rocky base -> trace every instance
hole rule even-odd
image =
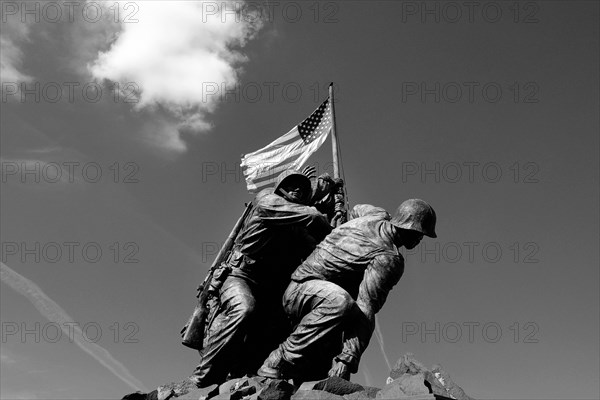
[[[431,371],[413,357],[409,352],[397,361],[387,380],[387,385],[382,388],[365,387],[337,377],[332,377],[321,381],[305,382],[298,386],[294,385],[293,381],[278,380],[255,376],[232,379],[220,385],[215,384],[204,388],[197,388],[191,380],[187,379],[161,386],[156,390],[146,394],[138,392],[127,395],[122,399],[131,400],[291,400],[366,400],[370,399],[393,400],[444,400],[448,399],[465,400],[474,400],[465,394],[464,390],[454,383],[441,366],[435,364]]]

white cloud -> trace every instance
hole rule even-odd
[[[182,140],[180,131],[175,124],[162,118],[155,118],[153,121],[145,123],[142,129],[145,141],[154,147],[171,150],[178,152],[186,151],[186,143]]]
[[[29,40],[29,27],[26,23],[20,22],[16,16],[5,16],[7,22],[2,22],[2,31],[0,34],[0,81],[3,83],[12,83],[27,82],[33,79],[21,71],[23,60],[23,53],[19,46],[20,43]]]
[[[108,51],[99,53],[97,58],[88,68],[95,78],[124,83],[133,81],[139,89],[139,102],[135,105],[138,110],[147,108],[152,109],[159,106],[169,111],[180,123],[170,131],[163,129],[155,138],[160,138],[160,143],[165,147],[180,151],[186,148],[179,136],[180,131],[202,132],[212,128],[206,116],[214,111],[218,104],[219,95],[211,92],[210,97],[205,94],[208,84],[213,91],[216,84],[219,88],[231,87],[238,82],[238,67],[248,59],[238,50],[262,27],[260,20],[247,13],[241,12],[243,3],[228,1],[156,1],[136,2],[137,10],[131,8],[132,3],[123,1],[121,14],[121,29],[116,40]],[[124,22],[126,16],[139,22]]]

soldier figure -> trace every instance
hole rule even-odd
[[[312,194],[310,179],[301,173],[287,170],[279,176],[275,190],[264,189],[255,197],[253,209],[242,227],[227,261],[216,271],[210,284],[213,293],[203,348],[200,352],[201,361],[191,378],[199,387],[222,382],[230,375],[238,376],[255,371],[270,351],[289,334],[290,329],[281,304],[282,295],[290,280],[290,275],[301,262],[331,230],[328,219],[313,207],[307,206]]]
[[[283,298],[284,309],[296,327],[294,331],[265,361],[257,374],[272,378],[296,378],[302,381],[319,379],[326,375],[349,379],[351,373],[356,373],[362,353],[367,347],[375,326],[375,315],[382,307],[389,292],[402,276],[405,261],[399,252],[400,247],[411,249],[417,246],[424,235],[435,238],[436,215],[432,207],[423,200],[413,199],[402,202],[392,219],[384,209],[368,205],[357,205],[350,214],[350,221],[334,229],[296,270]]]

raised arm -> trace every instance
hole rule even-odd
[[[332,231],[326,216],[320,213],[316,208],[290,202],[283,199],[276,195],[272,195],[258,203],[258,215],[265,224],[271,226],[295,226],[306,229],[307,233],[314,237],[317,241],[321,241],[325,236]]]

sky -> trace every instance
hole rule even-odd
[[[70,2],[2,1],[1,41],[1,249],[0,318],[2,323],[0,396],[4,399],[67,399],[118,398],[137,389],[147,391],[191,374],[200,357],[180,343],[179,331],[193,310],[195,290],[250,196],[239,166],[240,156],[264,146],[306,118],[327,96],[327,86],[334,81],[337,126],[350,205],[370,203],[392,211],[406,198],[425,198],[437,211],[437,239],[425,238],[417,249],[405,251],[406,271],[377,316],[380,340],[374,336],[353,381],[382,388],[392,363],[409,351],[428,367],[440,363],[470,396],[481,399],[592,399],[600,397],[599,167],[599,3],[595,1],[333,1],[315,2],[83,1]],[[309,161],[320,172],[333,172],[328,141]]]

